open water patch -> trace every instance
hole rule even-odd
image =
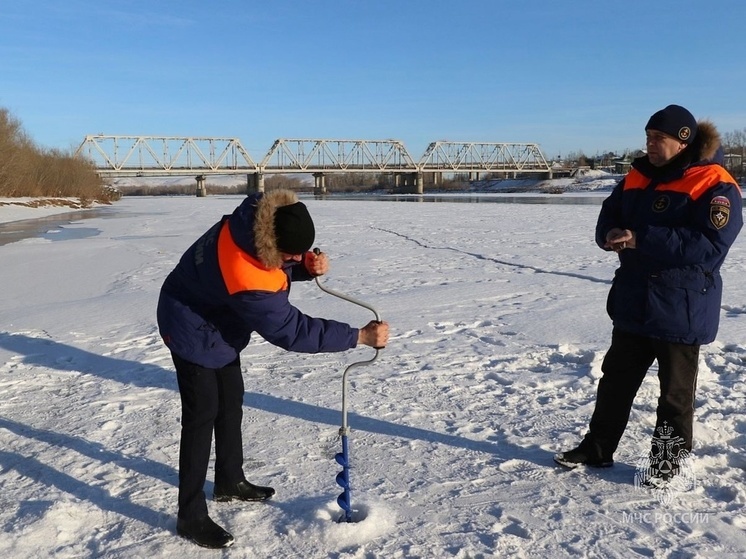
[[[31,219],[21,220],[0,224],[0,246],[5,245],[29,238],[42,238],[53,241],[60,241],[89,238],[98,235],[101,231],[96,228],[79,226],[82,220],[100,217],[113,217],[115,212],[114,208],[107,207],[67,212],[60,214]]]

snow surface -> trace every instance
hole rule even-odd
[[[566,471],[552,464],[552,454],[575,445],[586,430],[611,326],[603,308],[616,260],[592,242],[598,204],[451,203],[306,200],[318,228],[318,245],[330,254],[332,267],[323,284],[373,305],[391,325],[393,337],[376,362],[350,372],[349,409],[352,496],[356,523],[338,523],[335,453],[340,451],[342,371],[352,362],[372,357],[366,346],[342,354],[290,354],[256,338],[242,355],[245,372],[245,470],[250,481],[275,486],[277,496],[266,504],[208,503],[212,517],[235,535],[236,545],[224,551],[203,550],[175,535],[180,404],[171,360],[158,335],[154,312],[160,285],[186,248],[222,214],[232,211],[242,197],[123,198],[110,215],[60,224],[44,235],[0,246],[2,289],[0,293],[0,558],[142,557],[319,558],[352,559],[534,557],[662,558],[743,557],[746,550],[746,434],[744,364],[746,360],[746,238],[741,235],[723,269],[725,287],[718,340],[702,349],[697,402],[693,488],[671,493],[636,488],[633,481],[637,463],[646,455],[655,417],[657,382],[653,371],[642,386],[613,469]],[[294,283],[291,299],[307,313],[363,324],[374,317],[369,311],[323,293],[313,282]],[[19,219],[11,206],[1,206],[0,221]],[[210,472],[205,493],[213,493]]]

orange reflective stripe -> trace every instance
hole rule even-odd
[[[688,169],[682,178],[670,183],[659,185],[656,190],[672,191],[687,194],[694,200],[698,199],[712,187],[721,182],[729,182],[735,184],[735,181],[726,170],[719,166],[709,166],[695,167]]]
[[[624,190],[635,189],[643,189],[647,187],[651,180],[635,169],[631,169],[625,178]]]
[[[220,232],[218,240],[218,260],[222,276],[229,294],[233,294],[243,291],[254,290],[274,292],[282,291],[287,289],[287,275],[280,269],[267,269],[259,261],[240,249],[233,239],[226,221]]]
[[[740,193],[740,188],[731,175],[723,168],[718,165],[709,165],[689,168],[682,177],[674,181],[660,184],[655,187],[655,191],[671,191],[686,194],[696,200],[712,187],[721,182],[735,184]],[[651,180],[633,168],[625,178],[624,190],[646,188]]]

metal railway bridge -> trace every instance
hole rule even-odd
[[[208,175],[247,174],[247,192],[264,191],[264,179],[266,174],[311,173],[315,178],[314,189],[317,194],[326,192],[324,176],[329,173],[387,173],[394,176],[395,189],[400,192],[423,193],[425,173],[432,174],[432,182],[438,184],[444,174],[467,173],[471,179],[477,179],[480,173],[498,173],[510,178],[524,174],[544,174],[551,179],[552,171],[537,144],[435,141],[431,143],[418,161],[414,160],[400,140],[277,139],[259,164],[255,162],[237,138],[130,136],[88,135],[76,150],[75,155],[90,160],[101,177],[154,176],[196,176],[198,197],[206,194],[205,182]]]

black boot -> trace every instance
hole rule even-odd
[[[556,454],[554,457],[555,462],[567,468],[575,468],[581,465],[585,465],[593,467],[609,467],[613,465],[613,457],[603,452],[599,445],[594,443],[589,437],[585,437],[578,447],[569,451]]]
[[[275,490],[270,487],[263,487],[254,485],[245,480],[233,485],[220,486],[216,484],[214,488],[214,492],[213,496],[215,501],[224,502],[233,500],[250,501],[263,501],[269,499],[275,494]]]
[[[209,518],[209,516],[205,516],[196,520],[188,520],[179,518],[177,521],[177,533],[181,536],[203,547],[215,549],[223,548],[231,546],[234,542],[233,536]]]

